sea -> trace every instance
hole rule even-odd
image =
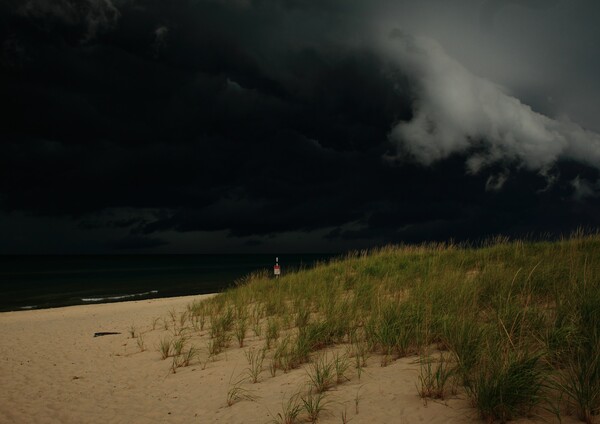
[[[229,255],[206,254],[200,255],[0,255],[0,311],[39,309],[75,305],[117,302],[220,292],[243,281],[251,273],[264,271],[272,275],[276,256],[264,254],[247,255]],[[308,253],[278,256],[282,274],[303,268],[309,268],[320,262],[326,262],[336,255]]]

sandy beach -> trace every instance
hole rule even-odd
[[[227,395],[234,382],[244,377],[248,364],[243,352],[251,346],[260,347],[265,343],[248,330],[247,347],[241,348],[232,339],[231,346],[215,358],[208,359],[207,345],[209,338],[206,330],[192,333],[188,341],[198,348],[200,353],[189,366],[171,371],[171,359],[162,360],[158,347],[160,339],[172,334],[158,323],[172,311],[182,312],[190,302],[203,296],[185,297],[2,313],[0,317],[0,378],[3,387],[0,393],[0,423],[265,423],[272,422],[282,410],[282,405],[295,393],[303,390],[308,379],[306,366],[272,377],[265,364],[256,384],[246,381],[239,385],[256,400],[240,400],[228,406]],[[465,398],[459,394],[443,401],[423,401],[417,394],[419,367],[416,356],[399,359],[382,368],[377,356],[372,356],[359,379],[352,366],[347,374],[348,380],[326,392],[326,407],[318,422],[335,423],[347,422],[358,423],[460,423],[479,422],[476,412]],[[143,334],[143,351],[130,331]],[[121,334],[93,337],[96,332],[117,332]],[[342,346],[335,349],[340,352],[344,351]]]

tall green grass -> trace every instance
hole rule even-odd
[[[277,376],[277,370],[287,371],[313,359],[314,353],[336,344],[345,344],[359,375],[368,355],[379,355],[382,365],[388,365],[401,356],[419,355],[423,360],[421,393],[436,396],[445,395],[446,378],[460,385],[484,419],[506,421],[546,408],[558,411],[574,410],[579,418],[590,423],[600,411],[600,235],[578,233],[557,241],[513,241],[499,237],[477,247],[442,243],[413,246],[388,246],[368,252],[355,252],[308,269],[274,279],[264,273],[249,276],[236,286],[204,303],[190,307],[186,318],[197,329],[209,328],[214,354],[228,348],[232,335],[242,346],[249,323],[254,330],[254,337],[264,339],[271,359],[271,376]],[[426,359],[433,348],[445,350],[442,370]],[[178,323],[173,317],[172,326],[180,330],[184,325],[183,317]]]

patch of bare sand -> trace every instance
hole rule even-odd
[[[159,317],[167,318],[170,310],[182,312],[190,302],[202,296],[187,297],[4,313],[0,314],[0,423],[269,423],[282,411],[282,406],[293,394],[303,390],[308,379],[306,366],[285,374],[280,371],[273,378],[267,369],[269,356],[265,361],[258,383],[245,382],[240,386],[256,397],[255,401],[241,400],[227,407],[227,394],[233,382],[243,376],[248,365],[242,348],[230,347],[213,360],[208,358],[206,331],[195,332],[188,342],[200,350],[200,354],[190,366],[171,372],[171,359],[162,360],[158,348],[160,339],[172,336],[172,329],[165,330],[162,321],[154,321]],[[478,422],[476,413],[461,395],[442,402],[433,401],[423,402],[417,394],[419,366],[414,356],[394,361],[386,367],[379,366],[379,357],[372,357],[359,378],[352,366],[348,374],[349,380],[326,392],[327,405],[319,421],[323,423],[341,423],[344,411],[349,422],[358,423],[465,423]],[[262,347],[264,342],[248,330],[247,346]],[[130,338],[130,328],[142,333],[146,350],[141,351],[136,338]],[[94,332],[121,332],[117,335],[94,337]]]

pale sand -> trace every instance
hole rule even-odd
[[[247,365],[243,349],[238,348],[236,341],[213,361],[206,361],[208,336],[204,330],[189,341],[201,350],[200,358],[188,367],[177,369],[176,375],[170,372],[171,359],[161,360],[157,347],[160,339],[171,334],[160,325],[152,331],[153,318],[168,316],[169,310],[184,311],[189,302],[202,296],[175,298],[5,313],[0,313],[0,423],[267,423],[282,410],[282,402],[300,389],[308,379],[306,369],[300,368],[284,374],[280,371],[273,378],[267,369],[269,358],[265,359],[264,369],[257,384],[243,383],[258,398],[254,402],[243,400],[228,407],[226,400],[231,380],[243,374]],[[379,366],[380,357],[373,356],[359,379],[352,367],[349,374],[350,380],[331,389],[327,394],[328,405],[319,422],[326,423],[341,423],[344,410],[350,423],[442,423],[446,424],[478,422],[476,413],[464,396],[457,395],[446,401],[429,401],[425,404],[417,395],[419,368],[415,357],[399,359],[386,367]],[[129,330],[132,325],[139,331],[143,331],[146,350],[141,352],[135,339],[130,338]],[[262,347],[263,343],[249,330],[248,345]],[[93,338],[94,332],[115,331],[123,334]],[[576,422],[569,419],[562,422]]]

